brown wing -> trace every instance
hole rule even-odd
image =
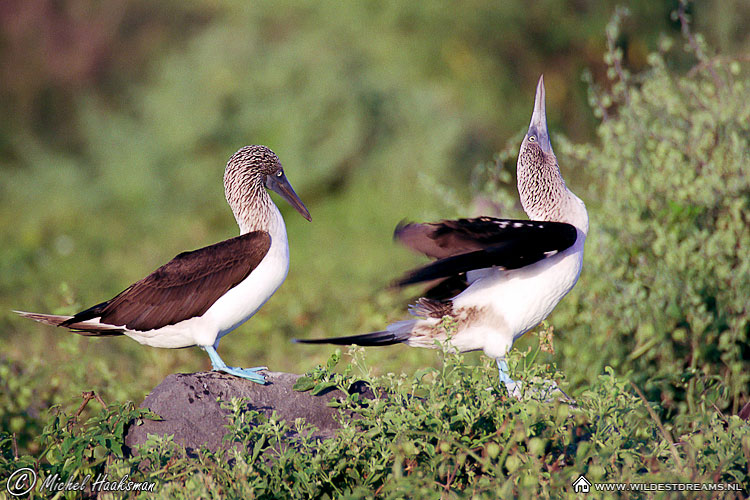
[[[270,248],[271,238],[267,232],[255,231],[193,251],[181,253],[146,277],[132,285],[112,299],[81,312],[59,325],[65,326],[101,316],[101,323],[126,327],[133,330],[144,331],[174,324],[203,314],[220,297],[247,277],[259,264]]]

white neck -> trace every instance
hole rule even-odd
[[[567,206],[560,219],[560,222],[566,222],[573,225],[586,235],[587,235],[589,227],[589,220],[587,211],[584,202],[568,189],[567,192],[568,194],[566,202]]]

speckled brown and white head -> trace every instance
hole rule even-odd
[[[273,202],[264,188],[268,188],[276,192],[308,220],[311,220],[310,214],[287,180],[278,156],[268,147],[260,145],[244,146],[230,157],[225,170],[224,179],[225,195],[240,228],[241,234],[256,230],[267,230],[271,221]]]
[[[545,104],[545,89],[542,75],[539,80],[537,87],[534,107],[529,128],[520,148],[517,165],[517,178],[519,195],[524,210],[531,220],[566,222],[575,226],[585,234],[588,230],[588,216],[583,202],[567,188],[560,171],[557,160],[551,145],[547,126]]]

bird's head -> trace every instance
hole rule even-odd
[[[311,217],[307,209],[296,193],[287,179],[280,161],[276,154],[268,147],[261,145],[252,145],[241,148],[228,161],[224,176],[225,193],[231,205],[233,200],[252,195],[264,186],[280,195],[305,218],[310,221]]]
[[[550,141],[547,125],[545,102],[545,90],[543,76],[540,76],[537,86],[533,111],[529,127],[521,146],[521,152],[527,151],[538,154],[540,152],[546,155],[554,155]]]

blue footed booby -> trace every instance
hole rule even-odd
[[[512,395],[520,397],[520,385],[510,379],[504,357],[515,341],[546,318],[576,283],[581,272],[585,239],[589,225],[585,203],[566,187],[551,145],[546,120],[544,82],[541,76],[537,86],[533,112],[528,130],[522,142],[517,162],[517,182],[521,203],[530,220],[513,220],[483,217],[418,224],[399,224],[393,237],[408,247],[436,260],[407,274],[396,283],[401,286],[424,282],[436,283],[409,310],[414,318],[390,324],[384,331],[336,338],[297,340],[303,343],[353,344],[371,346],[401,343],[417,347],[436,348],[436,341],[446,342],[459,352],[482,350],[497,361],[501,380]],[[443,322],[447,316],[453,326],[450,338]]]
[[[225,195],[240,229],[239,236],[196,250],[182,253],[113,298],[70,316],[52,315],[16,311],[21,316],[50,325],[65,327],[84,336],[111,336],[124,334],[145,345],[166,348],[200,346],[208,353],[214,370],[221,371],[259,383],[265,383],[265,376],[258,372],[266,367],[242,369],[227,366],[216,351],[221,338],[254,315],[275,292],[286,278],[289,267],[289,249],[284,219],[265,188],[275,191],[309,221],[310,214],[289,183],[278,157],[266,146],[254,145],[241,148],[228,161],[224,176]]]

